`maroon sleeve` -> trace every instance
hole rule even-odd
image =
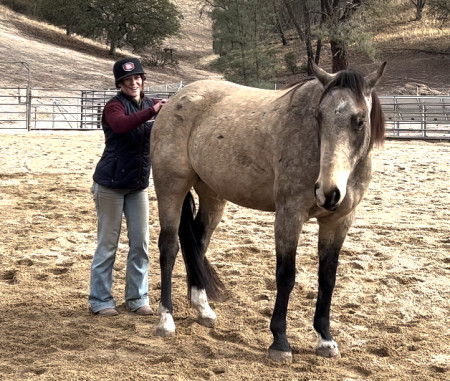
[[[118,134],[123,134],[128,132],[138,127],[145,122],[151,119],[156,113],[153,107],[146,109],[130,115],[125,115],[125,107],[120,101],[116,100],[112,100],[106,104],[104,111],[105,120],[108,126],[110,126],[113,131]]]

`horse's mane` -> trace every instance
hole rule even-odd
[[[280,99],[288,95],[290,95],[289,102],[289,104],[291,104],[296,91],[308,82],[316,78],[314,76],[310,76],[310,77],[305,78],[287,85],[283,90],[289,90],[282,95],[281,95]]]
[[[336,76],[326,87],[321,97],[320,103],[325,96],[334,89],[339,88],[347,88],[354,94],[358,103],[364,102],[364,95],[367,91],[368,85],[363,75],[351,69],[338,72]],[[382,145],[385,137],[385,120],[381,105],[378,96],[373,89],[371,93],[372,99],[372,107],[370,116],[371,128],[371,145]]]
[[[315,77],[314,76],[310,76],[297,81],[296,81],[287,85],[282,89],[285,90],[289,90],[288,93],[292,91],[294,91],[304,85],[305,83],[310,81],[311,80],[315,79]]]
[[[380,101],[375,91],[372,91],[372,106],[370,118],[371,120],[371,145],[381,146],[384,142],[385,138],[385,118]]]

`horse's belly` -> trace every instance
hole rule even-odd
[[[247,167],[236,165],[235,161],[224,165],[212,164],[198,165],[194,165],[194,169],[197,173],[202,182],[215,192],[219,198],[227,200],[241,206],[260,210],[271,211],[275,211],[275,206],[273,194],[273,181],[268,174],[262,174],[256,173]]]
[[[270,161],[265,155],[256,153],[256,151],[239,149],[236,145],[233,146],[229,144],[225,147],[220,143],[203,140],[204,144],[200,147],[191,147],[190,154],[191,165],[201,180],[221,198],[245,207],[261,210],[271,211],[275,210],[275,206],[273,192],[273,184],[274,180],[273,171]]]

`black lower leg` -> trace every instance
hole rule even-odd
[[[331,301],[336,279],[336,274],[340,247],[327,247],[319,245],[319,288],[314,319],[314,327],[323,340],[331,340],[333,339],[330,333],[330,325],[329,321],[330,317]]]
[[[172,288],[172,273],[177,253],[179,248],[178,247],[176,231],[164,231],[162,230],[160,234],[158,244],[160,252],[161,285],[161,303],[171,314],[173,309],[172,304],[171,290]]]
[[[291,352],[291,348],[287,338],[286,331],[287,325],[286,320],[289,297],[295,282],[295,253],[293,254],[290,260],[285,258],[282,260],[277,260],[277,272],[276,276],[277,284],[277,294],[276,301],[271,321],[270,328],[274,338],[273,344],[270,347],[271,350],[276,350],[284,352]]]

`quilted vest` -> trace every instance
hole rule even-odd
[[[104,112],[102,118],[102,125],[105,137],[105,149],[93,175],[94,181],[101,185],[111,188],[120,189],[144,189],[148,187],[151,167],[150,150],[150,138],[153,121],[148,121],[129,132],[124,134],[117,134],[106,124]],[[153,102],[145,96],[140,105],[131,98],[121,93],[120,93],[109,101],[118,100],[124,105],[126,116],[153,106]]]

